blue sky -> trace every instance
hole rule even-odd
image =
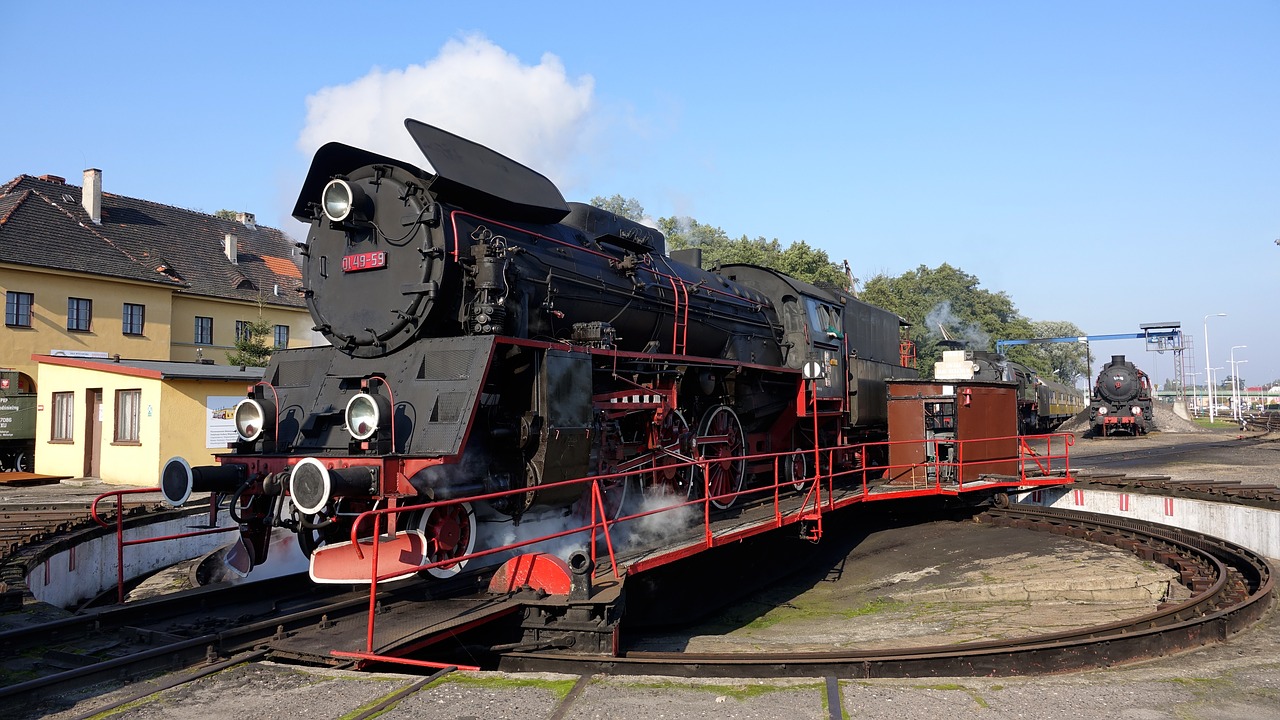
[[[78,185],[85,167],[103,169],[105,191],[201,210],[239,209],[299,237],[303,227],[287,215],[315,147],[336,139],[423,164],[400,124],[408,115],[492,146],[551,177],[571,201],[618,194],[637,199],[653,217],[684,215],[740,235],[816,244],[863,278],[947,262],[979,278],[984,289],[1006,292],[1032,320],[1069,320],[1093,335],[1136,332],[1140,323],[1179,321],[1194,339],[1194,368],[1204,370],[1204,315],[1225,312],[1208,320],[1212,365],[1226,367],[1231,345],[1250,385],[1280,378],[1280,341],[1274,328],[1280,222],[1280,4],[1270,0],[1217,3],[1155,2],[668,3],[309,3],[11,3],[0,26],[0,61],[7,70],[0,126],[0,182],[21,174],[57,174]],[[1146,352],[1140,342],[1094,342],[1095,358],[1124,353],[1160,380],[1173,373],[1173,357]]]

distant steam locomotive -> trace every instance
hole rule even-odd
[[[999,381],[1016,383],[1017,387],[1018,428],[1020,434],[1028,434],[1050,432],[1085,408],[1083,393],[1077,389],[1051,379],[1046,379],[1026,366],[993,352],[972,350],[948,350],[943,352],[943,360],[935,365],[935,379]]]
[[[1115,434],[1140,435],[1154,429],[1151,385],[1147,374],[1125,359],[1125,355],[1114,355],[1108,364],[1102,368],[1095,383],[1090,404],[1090,425],[1095,436]]]
[[[306,300],[317,327],[332,346],[279,351],[234,415],[239,439],[218,466],[194,467],[176,457],[162,468],[162,489],[176,505],[194,491],[234,492],[233,513],[253,564],[265,559],[272,526],[296,531],[304,551],[349,542],[353,517],[369,509],[520,490],[526,492],[423,511],[399,529],[421,535],[422,564],[448,561],[475,549],[481,521],[514,523],[530,512],[564,512],[582,499],[582,487],[560,481],[649,468],[644,480],[615,481],[605,488],[609,508],[622,508],[631,494],[661,492],[697,498],[707,487],[716,507],[726,508],[756,469],[743,456],[886,439],[886,379],[917,376],[901,362],[900,318],[840,290],[819,288],[764,267],[737,264],[704,271],[693,256],[667,257],[662,233],[593,206],[566,202],[549,179],[489,149],[412,119],[405,126],[436,172],[334,142],[317,151],[292,215],[311,226],[303,249]],[[781,471],[798,483],[814,475],[802,455],[794,455]],[[692,459],[705,460],[706,476],[660,468]],[[318,581],[342,581],[315,567],[311,571]],[[436,576],[458,572],[456,563],[431,570]]]

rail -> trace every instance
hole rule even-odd
[[[726,508],[737,499],[754,497],[759,505],[771,499],[773,519],[753,526],[753,532],[766,532],[794,522],[811,522],[817,532],[808,536],[814,541],[820,536],[822,514],[837,508],[837,492],[844,492],[842,505],[852,497],[862,501],[934,494],[956,494],[969,490],[1062,482],[1067,475],[1072,434],[1060,433],[1031,439],[1043,452],[1028,445],[1028,439],[1018,436],[965,440],[943,439],[883,442],[709,459],[688,459],[671,454],[672,463],[621,472],[414,505],[379,508],[363,512],[354,519],[350,534],[351,546],[358,560],[368,559],[370,584],[365,649],[359,659],[396,663],[401,659],[374,653],[374,637],[378,584],[434,568],[446,568],[473,560],[520,550],[581,534],[596,567],[602,551],[615,578],[621,578],[627,567],[621,567],[615,536],[619,528],[664,513],[687,513],[696,508],[702,516],[701,540],[693,543],[698,551],[741,539],[740,534],[717,535],[714,528],[715,506]],[[394,536],[384,536],[384,528],[399,527],[398,516],[403,513],[430,513],[433,509],[475,502],[488,502],[535,492],[553,491],[580,485],[589,506],[580,508],[581,524],[556,531],[414,566],[397,565],[392,571],[380,572],[380,545]],[[644,488],[661,486],[660,473],[672,478],[671,472],[693,473],[701,480],[701,495],[626,514],[608,504],[606,485]],[[745,462],[743,474],[759,473],[771,467],[774,483],[743,489],[736,482],[728,492],[712,493],[713,465],[721,470]],[[895,445],[924,443],[928,463],[868,464],[868,458],[888,454]],[[873,476],[892,475],[893,470],[924,466],[932,480],[924,486],[896,487],[891,484],[872,485]],[[819,458],[810,477],[796,477],[783,469],[795,466],[795,460],[815,456]],[[990,442],[1018,448],[1016,456],[986,457],[982,451]],[[821,468],[835,468],[837,456],[857,459],[852,468],[823,473]],[[798,492],[804,495],[798,508],[783,509],[783,497],[795,498]],[[982,474],[983,468],[1006,470],[1013,464],[1017,473]],[[415,660],[416,665],[428,667],[448,666]],[[1055,438],[1061,441],[1061,452],[1053,452]],[[1053,471],[1055,460],[1062,460],[1062,470]],[[965,460],[965,448],[975,459]],[[965,481],[966,474],[979,479]]]
[[[161,487],[124,489],[104,493],[96,497],[92,503],[90,513],[93,520],[99,525],[105,528],[116,528],[117,602],[123,604],[125,579],[124,574],[124,549],[132,546],[238,530],[239,526],[229,526],[220,528],[212,527],[196,531],[130,540],[124,539],[124,518],[123,497],[130,494],[157,493],[161,492]],[[116,505],[115,522],[111,523],[101,517],[99,513],[99,503],[106,498],[114,498]],[[216,504],[211,502],[210,513],[210,523],[216,520]]]

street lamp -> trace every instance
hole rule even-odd
[[[1198,395],[1196,378],[1197,378],[1203,373],[1197,372],[1189,373],[1192,379],[1192,401],[1191,414],[1193,419],[1198,416]]]
[[[1244,413],[1243,410],[1243,403],[1244,397],[1242,393],[1242,388],[1238,387],[1238,380],[1237,378],[1236,393],[1237,414],[1235,419],[1239,420],[1243,420]],[[1236,375],[1238,375],[1239,370],[1238,366],[1247,363],[1247,360],[1236,361]],[[1246,393],[1248,389],[1243,389]]]
[[[1209,317],[1216,316],[1226,316],[1226,313],[1216,313],[1212,314],[1208,314],[1204,316],[1204,332],[1206,360],[1206,369],[1210,369],[1209,342],[1207,328],[1207,321]],[[1215,395],[1211,381],[1208,388],[1209,397],[1209,418],[1211,425],[1214,420],[1214,401]],[[1209,374],[1207,378],[1212,377]]]
[[[1214,368],[1209,368],[1208,378],[1207,382],[1208,388],[1207,392],[1210,392],[1209,401],[1209,407],[1212,417],[1213,409],[1216,403],[1216,384],[1214,380],[1216,373],[1225,369],[1222,367],[1216,367]]]
[[[1247,348],[1244,344],[1239,346],[1231,346],[1231,354],[1232,390],[1233,418],[1239,421],[1240,417],[1239,407],[1238,372],[1237,362],[1234,358],[1234,349]],[[1239,361],[1243,363],[1248,361]]]

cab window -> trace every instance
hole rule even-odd
[[[842,325],[840,319],[840,312],[838,308],[811,299],[807,299],[809,319],[812,337],[815,342],[834,342],[842,337]]]

